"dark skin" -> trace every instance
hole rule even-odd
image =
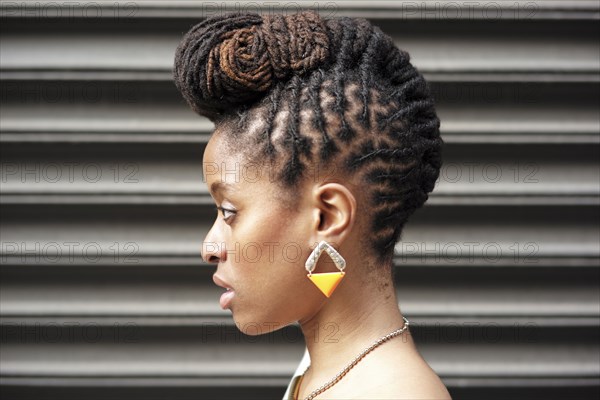
[[[356,182],[345,176],[314,177],[303,182],[295,209],[286,207],[280,188],[270,180],[267,166],[243,172],[247,161],[243,155],[229,151],[226,128],[217,128],[206,147],[203,164],[206,183],[217,206],[223,207],[203,242],[203,259],[217,266],[216,275],[235,291],[229,308],[237,327],[248,334],[257,334],[256,325],[263,327],[258,333],[267,333],[298,321],[305,338],[311,361],[311,368],[307,371],[300,388],[299,398],[303,398],[339,373],[357,354],[381,337],[404,325],[391,277],[380,272],[386,268],[364,268],[372,263],[361,246],[361,236],[368,232],[359,212],[362,200]],[[383,344],[364,358],[337,384],[320,395],[315,399],[451,399],[445,387],[417,350],[409,329],[401,335]],[[345,276],[331,297],[325,297],[307,277],[304,263],[315,246],[321,239],[331,243],[346,260]],[[325,253],[321,256],[314,272],[336,272],[337,268]],[[220,183],[229,184],[228,189],[218,188]]]

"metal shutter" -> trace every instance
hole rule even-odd
[[[214,268],[202,264],[199,246],[214,218],[211,199],[202,183],[201,159],[213,126],[187,109],[170,80],[174,48],[184,32],[203,17],[225,11],[255,11],[254,6],[292,13],[299,3],[263,3],[168,1],[49,2],[37,1],[2,2],[0,51],[1,101],[1,320],[0,389],[4,399],[129,399],[280,398],[302,354],[303,344],[297,325],[257,338],[238,333],[229,314],[218,309],[218,292],[210,278]],[[309,3],[326,16],[359,16],[371,19],[411,54],[413,63],[426,75],[436,96],[445,142],[444,167],[437,187],[426,206],[411,218],[396,249],[397,284],[403,313],[410,319],[420,350],[457,398],[597,398],[600,388],[599,313],[600,204],[599,131],[600,40],[598,34],[599,7],[596,1],[512,1],[446,2],[338,1]]]

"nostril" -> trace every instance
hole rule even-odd
[[[201,247],[201,256],[205,263],[220,263],[222,254],[220,245],[216,243],[208,241],[203,241]]]

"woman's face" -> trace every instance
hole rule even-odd
[[[318,223],[318,209],[311,209],[310,196],[299,199],[298,210],[288,210],[278,195],[278,187],[272,180],[268,168],[245,162],[242,156],[230,153],[222,136],[216,130],[205,149],[203,164],[204,179],[219,210],[215,221],[206,237],[202,247],[203,258],[208,262],[217,264],[214,280],[217,285],[230,287],[233,291],[222,296],[221,306],[231,310],[238,329],[252,335],[265,333],[281,328],[305,317],[322,304],[325,298],[306,276],[304,264],[316,243],[311,243],[311,234]]]

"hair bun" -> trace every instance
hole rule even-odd
[[[271,88],[276,80],[283,80],[294,74],[303,74],[325,63],[329,56],[329,40],[324,22],[316,12],[307,11],[286,16],[276,15],[262,17],[257,14],[228,14],[211,18],[203,21],[192,28],[185,34],[175,52],[174,76],[175,84],[192,109],[199,114],[214,120],[226,110],[261,97]]]

